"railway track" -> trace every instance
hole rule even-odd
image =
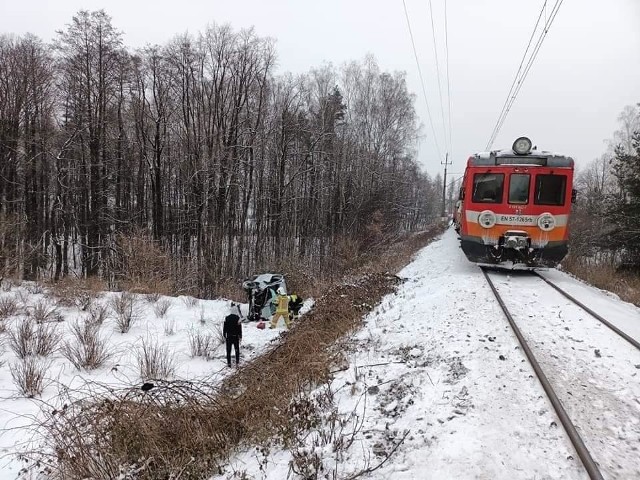
[[[581,302],[549,280],[535,271],[530,272],[538,277],[566,298],[581,308],[603,324],[623,338],[639,350],[640,350],[640,343],[635,339],[617,327],[600,315]]]
[[[526,339],[491,278],[489,269],[481,267],[485,277],[519,342],[551,403],[555,410],[557,415],[585,468],[589,476],[593,480],[604,478],[599,466],[594,459],[556,392]],[[600,322],[619,335],[640,351],[640,343],[560,288],[552,282],[536,272],[532,273],[580,308],[587,312]]]

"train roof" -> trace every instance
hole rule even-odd
[[[523,155],[517,154],[511,149],[498,150],[487,152],[480,152],[473,155],[468,159],[468,166],[516,165],[535,165],[553,167],[566,167],[573,168],[574,164],[573,158],[562,154],[548,151],[541,151],[533,150],[529,153]]]

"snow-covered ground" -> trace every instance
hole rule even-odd
[[[491,275],[495,284],[516,321],[561,400],[565,409],[581,434],[587,447],[607,479],[623,479],[640,478],[640,384],[638,378],[640,371],[640,351],[540,280],[531,276],[514,278],[504,275]],[[606,315],[605,303],[611,302],[610,298],[600,298],[596,291],[592,291],[589,298]],[[625,319],[631,325],[633,317]],[[636,311],[636,322],[640,320]]]
[[[560,271],[551,269],[540,273],[546,277],[575,298],[579,299],[583,304],[602,316],[617,327],[635,339],[640,339],[640,317],[638,312],[638,308],[634,305],[620,300],[618,296],[610,292],[606,292],[576,279]]]
[[[421,251],[413,263],[399,273],[407,280],[395,293],[386,297],[366,319],[364,328],[353,338],[356,345],[347,370],[336,374],[331,385],[339,411],[349,419],[355,440],[345,454],[337,454],[316,435],[310,435],[305,453],[314,452],[322,459],[324,472],[337,473],[340,479],[366,469],[374,470],[364,478],[385,479],[579,479],[588,477],[479,269],[464,258],[452,229],[441,238]],[[504,275],[500,283],[511,291],[518,314],[524,315],[526,335],[544,347],[543,360],[554,359],[555,385],[576,394],[575,402],[567,407],[570,414],[577,414],[580,418],[599,417],[579,428],[592,436],[593,454],[606,468],[607,478],[637,478],[638,421],[640,414],[638,381],[640,354],[615,335],[570,304],[538,279],[541,299],[533,290],[521,296],[519,279]],[[288,478],[291,453],[280,449],[263,458],[252,450],[238,453],[226,474],[216,478],[233,478],[233,472],[246,472],[250,478]],[[614,321],[640,321],[639,310],[595,289],[589,289],[590,302]],[[564,339],[554,344],[549,325],[560,329]],[[566,283],[576,282],[561,272],[544,273]],[[587,399],[580,393],[588,389],[595,397]],[[618,308],[608,308],[612,301]],[[582,385],[596,385],[593,390]],[[601,377],[608,370],[609,378]]]
[[[15,451],[28,451],[36,446],[31,441],[38,438],[33,430],[40,409],[48,404],[54,404],[61,391],[72,396],[85,394],[91,389],[129,387],[142,384],[136,353],[143,344],[165,346],[173,359],[176,379],[203,380],[214,384],[233,371],[226,366],[226,351],[220,342],[224,317],[230,312],[231,302],[226,300],[202,300],[191,297],[162,297],[155,299],[142,295],[135,295],[136,319],[127,333],[120,333],[116,325],[114,313],[110,305],[111,299],[120,294],[107,291],[93,301],[91,308],[104,306],[109,314],[99,330],[113,355],[104,366],[92,371],[79,371],[58,351],[41,360],[49,364],[46,374],[46,387],[41,397],[30,399],[21,397],[12,378],[11,369],[18,361],[4,333],[0,369],[0,480],[14,480],[19,470],[25,465],[15,459]],[[57,299],[33,284],[25,283],[0,293],[0,302],[4,299],[15,299],[19,307],[19,312],[3,322],[8,329],[15,329],[30,311],[32,317],[38,305],[47,305],[48,310],[55,313],[51,315],[53,322],[47,323],[62,335],[60,344],[71,339],[70,328],[75,321],[84,319],[88,314],[76,307],[56,307]],[[280,334],[283,328],[259,330],[254,322],[243,323],[243,339],[241,347],[241,364],[261,354]],[[215,343],[207,358],[191,356],[190,339],[196,335],[212,339]],[[164,301],[169,305],[164,316],[155,312]],[[309,309],[313,299],[307,299],[301,313]],[[242,307],[244,316],[248,307],[245,303]],[[55,318],[58,313],[62,318]]]
[[[453,230],[448,230],[441,238],[421,251],[413,262],[398,274],[406,281],[366,316],[363,328],[353,336],[347,365],[334,375],[331,385],[317,391],[331,399],[345,421],[331,435],[314,432],[301,436],[302,447],[292,451],[275,446],[238,452],[220,478],[291,479],[290,463],[294,458],[319,458],[324,472],[344,479],[364,469],[372,470],[364,479],[582,479],[588,477],[479,269],[464,258]],[[592,439],[586,442],[608,478],[637,478],[640,413],[639,393],[640,353],[537,279],[540,285],[531,287],[515,275],[501,275],[497,281],[499,289],[511,292],[513,313],[535,349],[559,393],[569,391],[573,399],[564,407],[582,423],[577,427]],[[189,334],[212,331],[220,326],[230,302],[168,298],[171,306],[164,319],[155,314],[152,302],[141,301],[142,317],[126,335],[117,332],[111,317],[101,327],[117,355],[105,367],[93,372],[79,372],[59,354],[52,355],[48,377],[52,381],[42,397],[49,402],[64,384],[80,389],[86,380],[121,386],[139,381],[135,353],[142,340],[153,339],[169,346],[175,354],[178,378],[207,378],[215,382],[229,373],[220,347],[211,360],[189,356]],[[6,456],[0,466],[0,480],[14,480],[21,463],[11,460],[10,453],[30,442],[31,431],[19,427],[32,424],[41,402],[19,398],[8,367],[16,357],[5,345],[1,365],[0,447]],[[610,320],[624,325],[630,332],[640,324],[640,311],[611,295],[584,285],[557,270],[543,273]],[[279,331],[259,330],[251,323],[244,325],[243,360],[259,355],[279,335]],[[0,295],[13,295],[32,306],[42,299],[42,294],[28,294],[26,285]],[[85,313],[70,308],[60,309],[66,320],[59,325],[62,330]],[[333,450],[338,440],[351,446],[342,452]],[[96,300],[105,305],[113,294],[109,293]],[[166,334],[167,324],[174,323],[173,334]]]

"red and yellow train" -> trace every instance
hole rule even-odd
[[[546,151],[538,151],[527,137],[519,137],[510,149],[480,153],[471,156],[468,160],[454,216],[454,225],[460,236],[462,250],[471,262],[505,266],[554,267],[566,256],[568,249],[568,225],[571,203],[575,201],[575,191],[573,187],[574,160],[570,157]]]

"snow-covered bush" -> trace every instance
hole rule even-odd
[[[6,319],[16,314],[19,309],[18,302],[15,297],[9,296],[0,298],[0,320]]]
[[[32,398],[40,395],[43,391],[45,387],[45,376],[50,366],[49,362],[40,358],[30,356],[16,361],[10,365],[10,371],[15,384],[21,394],[28,398]]]
[[[55,305],[51,304],[49,300],[41,300],[35,304],[32,308],[27,310],[27,312],[38,324],[42,323],[56,321],[63,321],[64,318]]]
[[[150,304],[154,304],[160,299],[161,295],[161,294],[157,292],[152,292],[154,293],[149,293],[144,296],[144,297],[148,303],[149,302]]]
[[[106,319],[108,315],[108,307],[104,305],[96,303],[89,308],[87,316],[86,321],[95,325],[102,325]]]
[[[57,350],[61,335],[55,324],[43,324],[35,325],[32,319],[26,318],[20,320],[16,326],[8,329],[8,337],[9,345],[18,358],[23,359],[28,357],[37,355],[45,357]]]
[[[188,296],[183,296],[182,299],[185,305],[189,308],[194,308],[198,306],[199,304],[199,299],[194,297]]]
[[[140,378],[143,380],[156,379],[169,379],[174,376],[176,368],[174,356],[167,345],[160,345],[156,342],[148,339],[143,339],[140,346],[136,350],[135,354],[139,369]]]
[[[164,331],[165,335],[169,336],[174,334],[175,332],[175,319],[171,318],[165,320],[164,325]]]
[[[109,303],[114,312],[117,327],[121,333],[127,333],[131,327],[139,318],[141,314],[137,298],[135,295],[129,292],[123,292],[118,295],[113,296]]]
[[[73,323],[70,330],[74,340],[64,342],[62,349],[62,355],[66,358],[79,370],[83,368],[90,370],[101,367],[112,355],[108,348],[105,340],[99,336],[99,331],[100,325],[86,320],[84,321],[77,321]]]
[[[202,332],[198,330],[189,332],[189,349],[191,357],[201,357],[208,359],[213,356],[213,352],[220,343],[216,336],[211,332]]]
[[[154,313],[155,313],[157,317],[162,318],[166,315],[171,306],[171,301],[167,298],[157,301],[153,308],[154,308]]]

